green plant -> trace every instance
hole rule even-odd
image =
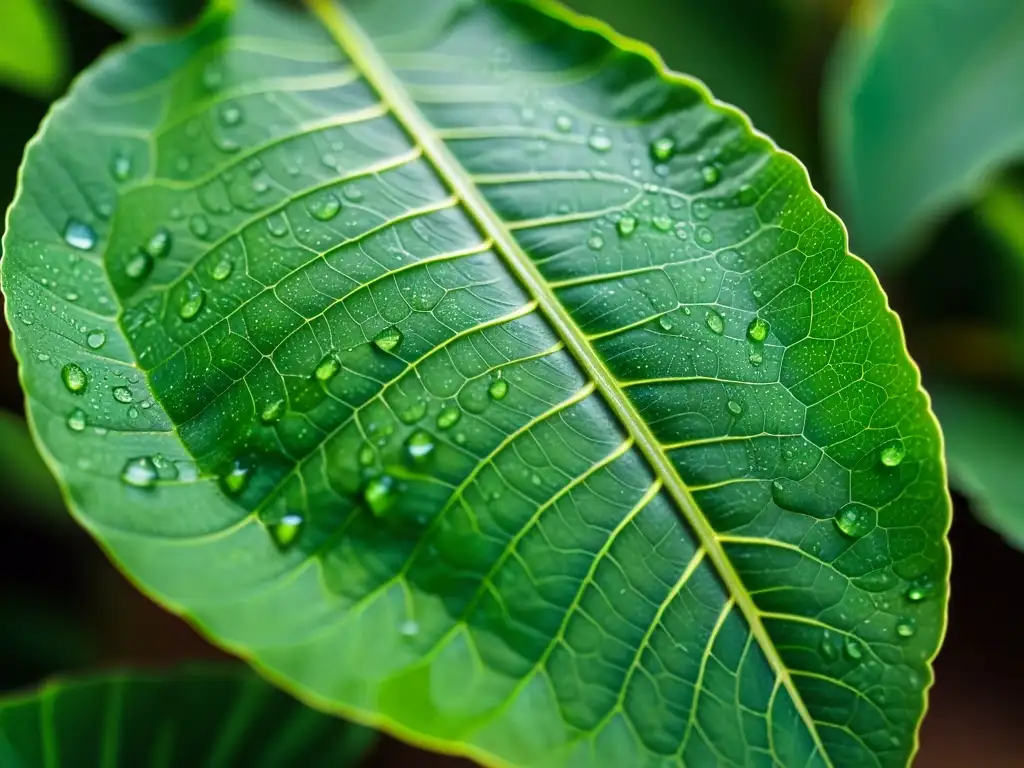
[[[844,229],[811,188],[804,168],[690,78],[663,71],[653,51],[552,3],[511,0],[311,0],[304,7],[254,0],[209,9],[192,29],[128,42],[81,76],[29,145],[4,239],[3,284],[31,425],[75,517],[139,587],[303,701],[435,748],[508,765],[904,765],[911,759],[946,619],[949,507],[939,434],[895,317],[868,266],[847,253]]]

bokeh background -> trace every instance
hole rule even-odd
[[[1024,1],[1008,0],[569,0],[570,5],[656,47],[670,67],[704,79],[716,97],[745,109],[757,127],[806,163],[814,185],[850,227],[852,250],[871,262],[905,325],[909,347],[936,399],[948,439],[955,492],[951,543],[954,563],[948,637],[935,665],[936,678],[916,766],[1024,767],[1024,745],[1016,702],[1024,680],[1024,627],[1017,617],[1019,588],[1024,577],[1024,442],[1024,172]],[[138,594],[67,515],[24,430],[22,398],[9,342],[0,344],[0,541],[0,692],[31,685],[50,674],[136,665],[163,666],[184,660],[219,656],[191,628]],[[54,26],[40,37],[4,38],[5,15],[22,1],[0,0],[0,72],[32,45],[64,50],[45,72],[6,70],[0,79],[0,207],[6,209],[13,195],[22,152],[51,103],[73,77],[122,35],[69,0],[31,0],[46,7]],[[422,753],[384,737],[365,765],[469,765],[460,760]]]

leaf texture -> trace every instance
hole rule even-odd
[[[691,80],[662,72],[649,50],[555,6],[508,2],[370,0],[296,10],[255,2],[176,41],[137,43],[107,58],[79,82],[30,148],[6,243],[5,290],[34,425],[78,517],[141,587],[304,699],[430,746],[498,765],[897,766],[911,758],[946,610],[948,503],[939,437],[895,318],[869,268],[846,253],[843,227],[810,188],[803,168]]]

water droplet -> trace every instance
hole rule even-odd
[[[720,177],[720,172],[718,168],[712,165],[707,165],[702,168],[701,173],[703,179],[706,185],[710,186],[716,184]]]
[[[858,661],[863,657],[863,650],[859,642],[854,638],[848,636],[845,640],[845,650],[846,654],[851,660]]]
[[[368,443],[364,443],[360,449],[357,457],[360,465],[364,467],[370,467],[374,465],[376,461],[376,453],[372,445]]]
[[[727,404],[727,408],[729,412],[736,416],[742,415],[743,409],[742,405],[736,401],[730,400]]]
[[[273,424],[279,421],[282,415],[284,408],[284,400],[278,399],[266,404],[261,412],[260,417],[263,424],[268,425]]]
[[[828,660],[834,660],[837,655],[837,648],[831,637],[830,631],[825,630],[823,636],[820,646],[820,649],[823,656]]]
[[[749,358],[750,363],[755,366],[759,366],[763,361],[763,354],[759,351],[755,350],[750,353]]]
[[[336,375],[340,369],[340,363],[333,354],[329,353],[317,365],[314,372],[315,378],[323,382],[328,381]]]
[[[659,319],[659,324],[662,329],[666,331],[671,331],[674,326],[673,322],[668,315],[662,315]]]
[[[750,323],[747,330],[747,335],[750,340],[756,343],[761,343],[766,339],[770,329],[769,324],[760,317],[756,317]]]
[[[492,400],[501,400],[507,395],[509,388],[508,381],[501,377],[499,372],[499,377],[493,380],[488,387],[488,394]]]
[[[205,293],[198,283],[193,280],[190,280],[185,283],[179,299],[178,314],[181,319],[187,321],[196,317],[203,305],[205,297]]]
[[[365,502],[375,516],[380,517],[387,513],[395,503],[397,497],[394,480],[391,476],[384,474],[370,480],[365,487],[363,495]]]
[[[98,349],[103,346],[106,340],[105,332],[101,330],[94,330],[89,332],[86,338],[87,345],[92,349]]]
[[[836,527],[844,534],[852,538],[861,538],[875,528],[877,515],[874,509],[863,504],[852,502],[837,510],[834,519]]]
[[[68,363],[62,369],[61,373],[62,379],[67,389],[73,393],[81,393],[86,388],[88,381],[88,377],[82,368],[74,363]]]
[[[909,618],[906,618],[899,621],[896,626],[896,631],[897,635],[903,638],[910,638],[915,632],[915,628],[913,620]]]
[[[73,431],[80,432],[84,430],[87,425],[87,417],[84,411],[76,408],[68,416],[66,422],[68,428]]]
[[[127,404],[133,402],[133,395],[130,389],[124,386],[113,387],[112,394],[115,400],[121,403]]]
[[[633,216],[629,214],[625,214],[620,218],[616,224],[616,228],[620,236],[624,237],[628,237],[636,230],[637,224],[637,219]]]
[[[652,217],[652,225],[658,230],[662,232],[667,232],[673,228],[673,221],[670,217],[662,215]]]
[[[240,458],[236,458],[231,464],[226,472],[220,477],[220,483],[224,491],[230,495],[237,495],[244,489],[249,480],[252,468],[249,462]]]
[[[340,211],[342,206],[340,200],[332,193],[328,192],[309,203],[308,209],[311,215],[316,219],[320,221],[328,221],[334,218]]]
[[[602,153],[608,152],[612,148],[613,144],[612,139],[605,134],[597,131],[594,131],[590,136],[588,140],[589,146],[595,151]]]
[[[152,457],[152,462],[158,473],[159,480],[172,481],[178,479],[180,474],[177,464],[163,455],[157,454]]]
[[[413,463],[420,464],[426,462],[435,450],[435,443],[433,437],[425,430],[420,429],[413,432],[405,442],[405,449],[406,453]]]
[[[354,202],[358,202],[362,200],[364,196],[364,194],[361,189],[353,184],[350,184],[343,189],[343,196],[348,200]]]
[[[444,406],[436,418],[436,424],[439,430],[447,430],[453,427],[461,418],[461,410],[455,406]]]
[[[709,244],[713,242],[714,236],[710,228],[703,226],[696,229],[696,236],[699,241],[704,244]]]
[[[74,219],[69,219],[66,225],[63,236],[65,241],[74,248],[85,251],[89,251],[96,245],[97,237],[96,233],[89,225]]]
[[[170,250],[171,244],[171,236],[169,231],[165,228],[159,228],[150,238],[144,247],[145,252],[155,258],[161,258],[166,256]]]
[[[705,319],[706,324],[709,329],[710,330],[717,335],[721,335],[724,333],[725,325],[724,317],[714,310],[708,310]]]
[[[131,172],[131,161],[126,155],[117,154],[111,160],[109,170],[112,177],[117,181],[123,181],[127,179]]]
[[[220,120],[222,124],[227,127],[236,126],[242,122],[243,116],[241,109],[236,106],[230,105],[222,107],[220,111]]]
[[[566,133],[571,132],[573,125],[573,121],[568,115],[558,115],[555,121],[556,128],[559,132]]]
[[[233,270],[233,263],[229,256],[225,255],[214,265],[210,272],[211,278],[218,282],[226,280],[231,274]]]
[[[151,488],[159,478],[159,472],[152,459],[147,456],[134,458],[127,461],[122,470],[121,479],[126,484],[141,488]]]
[[[907,600],[914,602],[920,602],[929,596],[932,592],[934,588],[934,583],[927,577],[920,577],[911,583],[906,593]]]
[[[152,269],[153,265],[153,259],[145,250],[138,250],[130,257],[125,264],[125,273],[130,279],[137,280],[141,279],[147,276]]]
[[[401,331],[396,326],[391,326],[379,332],[373,339],[373,344],[382,351],[386,352],[390,352],[400,345],[404,337]]]
[[[400,634],[405,637],[412,637],[418,634],[419,630],[419,624],[413,620],[406,620],[400,625],[399,630]]]
[[[882,464],[888,467],[895,467],[901,464],[906,455],[906,449],[902,441],[899,440],[884,447],[880,453],[880,457]]]
[[[588,239],[587,244],[590,249],[595,251],[599,251],[604,247],[605,243],[604,238],[600,235],[593,235]]]
[[[209,222],[204,214],[193,214],[189,220],[189,228],[193,235],[201,239],[205,239],[210,234],[210,227]]]
[[[409,425],[414,424],[420,421],[426,413],[427,407],[426,402],[421,400],[398,412],[399,419],[404,423]]]
[[[278,523],[274,524],[271,530],[271,534],[277,546],[282,549],[286,549],[296,541],[302,529],[304,523],[304,519],[301,515],[294,513],[288,513]]]
[[[670,159],[674,155],[676,147],[675,141],[669,137],[662,137],[651,143],[650,148],[651,157],[656,161],[660,162],[664,162]]]
[[[711,209],[708,203],[702,200],[698,200],[693,203],[691,210],[694,219],[701,221],[705,221],[710,217]]]

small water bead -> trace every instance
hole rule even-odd
[[[604,247],[605,243],[604,238],[600,235],[593,235],[588,239],[587,244],[590,249],[594,251],[600,251]]]
[[[696,229],[696,236],[699,241],[704,244],[709,244],[713,242],[714,236],[710,228],[703,226]]]
[[[84,411],[76,408],[68,416],[66,422],[68,428],[73,431],[80,432],[84,430],[87,425],[87,417]]]
[[[130,176],[132,167],[130,158],[121,154],[117,154],[111,160],[109,167],[109,171],[112,177],[117,181],[124,181]]]
[[[371,444],[365,442],[360,449],[357,456],[359,464],[364,467],[372,467],[376,462],[376,452]]]
[[[897,635],[903,638],[910,638],[915,632],[915,626],[913,620],[908,618],[906,618],[899,621],[896,626],[896,631]]]
[[[458,407],[449,405],[442,408],[436,419],[436,426],[441,430],[446,430],[451,429],[454,425],[458,423],[461,418],[462,412]]]
[[[125,273],[128,278],[135,280],[139,280],[147,276],[153,267],[153,260],[149,253],[143,250],[139,250],[130,257],[125,264]]]
[[[64,240],[72,247],[83,251],[89,251],[96,246],[97,236],[94,230],[89,225],[75,219],[69,219],[66,224],[63,236]]]
[[[570,132],[573,127],[573,120],[568,116],[563,114],[556,117],[555,124],[556,128],[559,132],[566,133]]]
[[[250,478],[252,468],[249,462],[238,457],[232,462],[227,471],[221,476],[220,481],[223,488],[229,495],[237,495],[245,488]]]
[[[434,452],[436,446],[433,437],[425,430],[420,429],[413,432],[404,443],[405,451],[410,460],[415,464],[421,464],[426,462]]]
[[[613,148],[613,142],[610,137],[603,133],[595,131],[590,136],[588,140],[588,144],[595,152],[603,153],[607,152]]]
[[[296,541],[304,525],[304,520],[301,515],[294,513],[288,513],[280,521],[272,526],[271,530],[271,534],[277,546],[282,549],[286,549]]]
[[[193,235],[201,239],[205,239],[210,234],[210,227],[209,222],[204,214],[193,214],[189,220],[189,229]]]
[[[846,654],[851,660],[858,661],[863,657],[863,650],[859,642],[855,639],[851,637],[847,637],[845,641],[844,647]]]
[[[233,262],[229,257],[224,256],[214,265],[209,274],[213,280],[220,282],[226,280],[231,274],[233,270]]]
[[[729,412],[736,416],[742,415],[743,409],[742,405],[736,401],[730,400],[727,404],[727,408]]]
[[[831,637],[830,631],[826,630],[823,635],[823,638],[820,645],[820,649],[824,657],[829,660],[834,660],[837,656],[837,648]]]
[[[662,329],[666,331],[671,331],[674,327],[673,321],[671,319],[668,315],[662,315],[659,319],[659,324]]]
[[[328,354],[319,362],[315,369],[314,374],[315,378],[322,382],[327,382],[337,374],[340,369],[340,364],[336,357],[332,354]]]
[[[761,352],[755,350],[750,353],[749,357],[749,361],[752,365],[757,366],[761,365],[763,361],[763,356]]]
[[[236,126],[242,122],[243,116],[241,109],[236,106],[229,105],[223,107],[220,111],[220,120],[222,124],[227,127],[231,127]]]
[[[768,335],[770,328],[769,324],[760,317],[756,317],[751,322],[747,330],[747,336],[752,342],[759,343],[764,342]]]
[[[80,393],[84,391],[88,383],[88,377],[82,368],[74,363],[68,363],[62,368],[61,375],[63,381],[67,389],[73,393]]]
[[[375,516],[380,517],[387,513],[395,503],[397,496],[394,479],[388,475],[384,474],[370,480],[364,489],[363,498],[370,510]]]
[[[308,209],[311,215],[316,219],[320,221],[328,221],[334,218],[340,211],[342,206],[340,200],[332,193],[328,193],[316,199],[309,204]]]
[[[931,594],[934,588],[934,583],[928,577],[922,577],[911,583],[906,593],[906,598],[911,602],[919,602],[923,600]]]
[[[379,332],[373,339],[374,345],[380,350],[384,352],[390,352],[399,346],[404,337],[401,331],[396,326],[391,326]]]
[[[400,625],[399,630],[400,634],[405,637],[413,637],[419,633],[419,624],[413,620],[406,620]]]
[[[704,182],[709,186],[716,184],[720,177],[720,172],[716,166],[709,165],[702,168],[701,173]]]
[[[499,377],[493,380],[488,387],[488,394],[492,400],[503,400],[508,393],[509,387],[508,381],[502,378],[499,373]]]
[[[171,246],[171,233],[165,228],[159,228],[150,238],[144,247],[145,252],[155,258],[160,258],[164,257],[169,253]]]
[[[127,414],[130,419],[137,419],[139,415],[139,410],[135,405],[131,405],[127,410]]]
[[[205,293],[196,281],[190,281],[185,284],[184,289],[181,294],[178,307],[178,314],[181,319],[187,321],[195,318],[203,306],[205,297]]]
[[[284,400],[278,399],[267,403],[261,411],[260,418],[263,424],[268,425],[274,424],[280,420],[284,410]]]
[[[348,200],[354,202],[358,202],[363,199],[364,195],[361,189],[354,184],[350,184],[343,189],[343,196]]]
[[[710,217],[711,209],[708,203],[702,200],[698,200],[693,203],[691,210],[694,219],[704,221]]]
[[[675,141],[669,137],[662,137],[651,143],[650,148],[651,157],[656,161],[660,162],[664,162],[668,160],[674,155],[676,146]]]
[[[284,214],[276,213],[268,216],[265,222],[267,231],[274,237],[282,237],[288,233],[288,222]]]
[[[725,325],[724,317],[714,310],[708,310],[705,318],[705,322],[708,328],[716,335],[721,335],[724,333]]]
[[[124,483],[139,488],[152,488],[159,479],[159,472],[151,457],[146,456],[129,459],[122,469],[121,478]]]
[[[133,395],[130,389],[124,386],[113,387],[112,394],[115,400],[121,403],[126,404],[133,402]]]
[[[901,464],[906,455],[906,449],[902,441],[897,441],[884,447],[880,454],[880,459],[883,465],[890,467],[895,467]]]
[[[629,214],[625,214],[620,218],[616,224],[617,231],[621,237],[627,237],[633,234],[637,226],[637,219],[633,216]]]
[[[408,425],[414,424],[420,421],[426,413],[427,409],[427,403],[421,400],[405,408],[401,409],[398,413],[399,419],[404,423]]]
[[[86,338],[87,346],[92,349],[98,349],[102,347],[106,340],[105,332],[101,330],[94,330],[89,332]]]
[[[670,217],[662,215],[652,217],[652,225],[658,230],[662,232],[669,232],[673,227],[674,222]]]
[[[876,527],[877,512],[872,508],[856,502],[851,502],[838,510],[835,515],[834,520],[836,527],[845,535],[852,538],[861,538]]]

